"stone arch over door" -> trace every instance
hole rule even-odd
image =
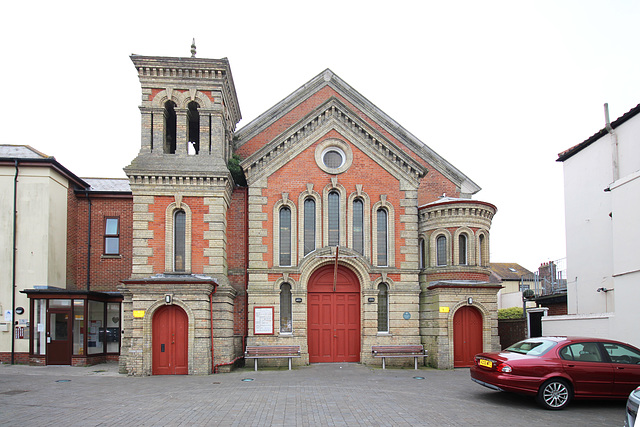
[[[361,313],[360,282],[354,271],[342,265],[338,265],[334,286],[334,264],[327,264],[312,272],[307,285],[308,299],[307,318],[309,359],[310,363],[359,362],[361,349]]]
[[[474,363],[474,355],[483,351],[483,313],[475,307],[470,305],[465,305],[456,310],[453,317],[453,355],[454,367],[471,367]]]

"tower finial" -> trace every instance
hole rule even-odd
[[[191,46],[191,57],[194,58],[196,57],[196,50],[195,39],[194,37]]]

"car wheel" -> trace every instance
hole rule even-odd
[[[546,409],[553,410],[557,410],[562,409],[568,405],[572,397],[572,391],[567,381],[562,379],[550,379],[543,384],[539,389],[537,397],[538,403]]]

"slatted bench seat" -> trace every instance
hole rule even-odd
[[[254,359],[254,370],[257,371],[258,365],[258,359],[277,358],[288,358],[288,366],[291,371],[291,359],[295,357],[300,357],[300,346],[246,346],[245,359]]]
[[[418,358],[423,358],[427,356],[427,353],[422,345],[378,345],[376,346],[372,346],[372,351],[373,357],[382,357],[382,368],[386,369],[385,359],[388,357],[414,357],[414,368],[418,370]]]

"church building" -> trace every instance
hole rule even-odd
[[[472,198],[481,188],[327,68],[239,130],[241,112],[228,59],[196,59],[194,48],[190,58],[131,55],[142,88],[140,153],[124,169],[128,179],[107,191],[96,191],[106,184],[74,177],[69,182],[68,224],[80,224],[78,206],[89,209],[89,225],[66,227],[79,245],[85,233],[106,244],[80,249],[67,245],[66,276],[55,293],[53,288],[25,290],[31,300],[31,312],[41,307],[42,317],[52,302],[68,298],[68,306],[76,306],[78,295],[112,304],[100,310],[96,342],[119,340],[112,355],[101,349],[101,361],[119,357],[120,371],[129,375],[204,374],[228,371],[241,364],[246,346],[299,345],[302,354],[292,364],[347,362],[380,365],[382,360],[372,357],[372,345],[423,345],[428,353],[425,364],[441,369],[473,365],[476,352],[500,350],[497,328],[497,285],[489,283],[490,229],[496,206]],[[76,349],[96,347],[74,329],[74,323],[92,314],[87,311],[60,319],[69,334],[82,342],[68,344],[70,360],[81,356]],[[29,359],[49,360],[44,332],[53,327],[36,320],[31,313],[32,331],[42,331],[42,347],[29,346]],[[98,226],[91,227],[91,200],[101,196]],[[13,162],[7,157],[7,188],[12,184]],[[274,366],[287,364],[287,359],[270,359],[259,363]],[[388,360],[389,365],[413,364],[412,358]],[[122,312],[108,315],[104,310],[119,308]]]
[[[142,140],[139,155],[125,168],[133,196],[133,264],[131,277],[122,281],[124,332],[120,360],[122,371],[131,374],[204,374],[229,368],[242,356],[245,345],[299,345],[302,357],[293,363],[342,362],[381,363],[370,355],[372,345],[423,344],[428,352],[427,364],[440,368],[471,365],[475,353],[498,349],[496,285],[488,284],[490,227],[496,206],[470,199],[481,188],[328,69],[322,72],[238,131],[240,109],[228,60],[132,56],[142,87]],[[237,161],[242,173],[232,174],[228,165]]]

